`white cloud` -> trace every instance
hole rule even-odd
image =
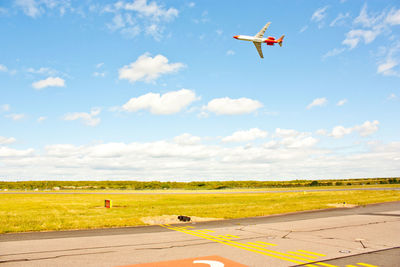
[[[136,61],[129,64],[119,69],[119,79],[126,79],[133,83],[137,81],[141,81],[150,82],[155,80],[163,74],[173,73],[179,70],[185,66],[181,63],[169,63],[167,58],[160,54],[154,57],[149,56],[149,54],[145,53],[139,57]]]
[[[366,121],[361,125],[357,125],[353,127],[347,128],[346,128],[342,126],[338,126],[334,127],[332,131],[329,135],[330,136],[335,138],[338,139],[350,134],[356,131],[357,132],[362,136],[366,136],[370,135],[374,133],[379,130],[378,124],[379,126],[379,121],[375,120],[373,122],[367,121]]]
[[[348,102],[348,100],[347,99],[343,99],[339,101],[338,101],[336,105],[338,106],[342,106]]]
[[[152,17],[154,19],[158,20],[160,19],[168,21],[178,16],[179,13],[177,9],[173,8],[169,8],[167,9],[160,6],[155,2],[151,2],[147,3],[147,0],[135,0],[131,3],[127,3],[123,6],[125,10],[135,11],[139,13],[140,15],[148,17]]]
[[[293,129],[286,129],[276,128],[275,132],[275,136],[278,137],[282,138],[293,137],[299,136],[300,133],[297,131]]]
[[[55,70],[47,67],[42,67],[38,69],[30,68],[29,68],[26,70],[30,73],[37,74],[43,74],[51,76],[51,75],[55,75],[59,72]]]
[[[160,25],[153,23],[145,28],[145,33],[148,35],[152,36],[156,41],[160,41],[162,36],[162,29]]]
[[[313,137],[305,135],[299,135],[301,136],[294,137],[290,137],[282,139],[281,144],[282,144],[288,148],[302,148],[313,147],[319,140]]]
[[[1,64],[0,65],[0,72],[7,72],[8,70],[8,69],[5,65]]]
[[[194,2],[190,2],[189,4],[188,2],[188,6],[191,8],[195,7],[195,3]]]
[[[36,152],[32,149],[17,150],[0,146],[0,154],[2,165],[2,175],[12,180],[36,180],[51,179],[60,180],[81,178],[89,180],[124,179],[172,181],[215,180],[242,180],[246,179],[267,180],[298,179],[305,177],[311,179],[352,177],[395,177],[400,171],[400,142],[394,142],[385,144],[380,142],[369,142],[366,148],[364,142],[356,145],[352,153],[348,153],[348,147],[339,146],[331,149],[322,149],[317,147],[317,140],[308,133],[302,133],[295,130],[286,130],[288,136],[275,140],[270,140],[260,145],[255,146],[239,144],[229,144],[221,143],[217,145],[192,142],[181,142],[158,140],[143,143],[137,142],[126,143],[114,142],[98,144],[75,145],[71,144],[56,144],[48,145]],[[191,140],[191,135],[186,134],[187,139]]]
[[[178,91],[172,91],[161,95],[158,93],[150,93],[140,96],[136,98],[131,98],[127,103],[122,106],[122,109],[131,112],[135,112],[141,110],[148,110],[154,114],[164,115],[178,113],[189,105],[193,102],[198,99],[194,91],[186,89],[182,89]]]
[[[319,22],[323,20],[326,16],[326,11],[328,8],[328,6],[327,6],[320,8],[316,10],[313,14],[311,18],[311,21]]]
[[[19,150],[9,148],[5,147],[0,147],[0,158],[9,158],[9,159],[25,157],[33,156],[34,151],[33,149]]]
[[[18,114],[14,113],[12,114],[8,114],[4,116],[7,118],[9,118],[16,121],[16,120],[20,120],[24,118],[25,118],[25,114]]]
[[[367,9],[366,3],[361,10],[359,16],[354,19],[353,23],[356,25],[360,25],[366,29],[353,29],[348,32],[345,39],[342,44],[347,46],[351,49],[353,49],[363,40],[366,45],[372,42],[383,32],[389,30],[384,20],[386,13],[384,12],[373,14],[368,14]]]
[[[203,109],[220,115],[229,115],[248,114],[254,112],[263,106],[261,102],[252,99],[246,98],[232,99],[228,97],[222,98],[217,98],[210,101],[207,105],[203,107]]]
[[[308,25],[303,26],[300,30],[299,33],[302,33],[308,29]]]
[[[104,66],[104,62],[102,62],[95,65],[95,66],[97,69],[103,67]]]
[[[129,39],[132,39],[141,33],[142,31],[139,26],[135,25],[136,26],[128,27],[127,27],[121,30],[121,34],[125,37]],[[160,37],[161,35],[161,33],[157,33],[159,34]],[[148,33],[149,35],[149,32]]]
[[[93,75],[95,77],[105,77],[106,73],[104,72],[94,72]]]
[[[235,55],[235,51],[231,50],[228,50],[226,53],[226,55]]]
[[[318,106],[322,106],[326,105],[327,101],[327,100],[324,96],[323,98],[319,98],[315,99],[305,108],[310,109],[313,107]]]
[[[82,154],[78,151],[84,148],[80,146],[78,147],[74,145],[70,144],[56,144],[54,145],[49,145],[45,146],[45,150],[47,154],[53,157],[60,158],[64,158],[74,156],[78,156]]]
[[[346,19],[350,17],[350,13],[344,13],[346,14],[340,13],[339,13],[337,17],[328,25],[331,27],[333,27],[339,25],[343,25]]]
[[[391,45],[393,46],[386,48],[381,48],[383,57],[378,62],[377,73],[380,74],[387,76],[399,76],[400,78],[400,68],[398,67],[400,64],[400,42],[398,41]]]
[[[352,30],[347,33],[346,38],[341,44],[348,45],[350,49],[354,49],[358,44],[363,39],[365,44],[368,44],[375,40],[375,39],[381,32],[379,28],[375,28],[377,29],[369,30]]]
[[[16,142],[16,139],[13,137],[9,137],[9,138],[1,136],[0,137],[0,145],[9,144]]]
[[[335,48],[329,51],[321,57],[323,58],[321,59],[326,59],[326,58],[338,55],[344,52],[346,50],[343,48]]]
[[[387,76],[396,75],[396,72],[392,69],[399,65],[399,62],[396,60],[389,57],[389,58],[386,59],[386,61],[378,65],[377,72],[377,73],[382,74]]]
[[[238,131],[234,132],[232,135],[222,138],[222,142],[244,142],[251,141],[256,139],[263,138],[267,137],[268,132],[259,129],[257,128],[253,128],[248,130]]]
[[[390,24],[391,25],[400,25],[400,9],[397,10],[393,9],[388,13],[388,14],[386,18],[386,22]]]
[[[78,120],[82,120],[85,125],[91,126],[95,126],[99,124],[101,120],[98,116],[100,114],[101,110],[100,108],[92,108],[90,113],[80,112],[69,113],[65,115],[63,119],[66,120],[71,121]]]
[[[10,105],[8,104],[4,104],[1,106],[1,110],[3,111],[7,111],[6,112],[10,110]]]
[[[49,10],[55,10],[62,16],[65,14],[66,10],[70,10],[82,15],[82,10],[78,8],[77,9],[71,8],[71,4],[70,1],[58,0],[16,0],[15,2],[16,6],[23,10],[24,14],[33,18],[36,18],[47,12]]]
[[[48,87],[64,87],[65,85],[65,80],[61,78],[57,77],[49,77],[46,79],[42,80],[32,83],[32,87],[38,90]]]
[[[316,131],[316,134],[319,135],[324,135],[322,136],[328,135],[328,134],[327,130],[323,129],[320,129]]]
[[[287,148],[293,149],[294,148],[305,148],[314,146],[319,140],[311,136],[311,133],[305,132],[299,132],[293,129],[286,129],[276,128],[274,137],[282,138],[280,139],[282,140],[277,143],[280,144]]]
[[[344,137],[344,136],[352,133],[354,129],[352,128],[346,128],[342,126],[335,126],[332,131],[329,135],[330,136],[336,138],[340,138]]]
[[[348,33],[347,31],[346,37],[342,42],[343,45],[349,47],[347,48],[351,50],[355,48],[362,42],[366,44],[372,43],[378,36],[382,34],[386,34],[386,35],[392,31],[390,25],[396,25],[398,17],[400,17],[400,10],[393,9],[388,13],[385,11],[372,13],[368,13],[366,3],[362,8],[359,15],[353,20],[353,25],[361,28],[351,29]]]
[[[43,12],[37,4],[35,0],[16,0],[15,3],[18,7],[22,8],[22,10],[26,15],[31,17],[34,18],[38,16]]]
[[[177,144],[182,145],[195,145],[199,143],[200,143],[201,139],[200,137],[191,135],[192,134],[185,133],[184,134],[174,137],[173,141]]]
[[[38,122],[42,122],[46,120],[48,118],[44,116],[42,116],[37,119]]]
[[[373,122],[367,121],[363,123],[365,124],[359,125],[354,127],[355,130],[358,131],[361,136],[366,136],[370,135],[374,133],[379,130],[378,124],[379,126],[379,121],[375,120]]]
[[[195,18],[191,20],[196,24],[202,23],[204,24],[209,22],[211,20],[208,17],[208,11],[207,10],[203,11],[200,18]],[[204,39],[202,38],[200,37],[200,39]],[[203,35],[204,37],[204,34]]]
[[[161,40],[165,27],[166,23],[170,22],[178,16],[179,12],[175,7],[166,8],[156,3],[155,1],[147,2],[147,0],[135,0],[131,2],[118,1],[112,5],[108,5],[103,8],[102,12],[108,12],[115,13],[112,22],[106,25],[111,31],[119,30],[121,34],[128,38],[133,38],[142,32],[152,36],[156,40]]]
[[[126,24],[121,14],[116,14],[113,19],[111,24],[107,24],[107,26],[110,30],[114,31],[115,30],[121,29],[121,28],[125,27]]]
[[[374,16],[375,15],[369,15],[367,11],[367,6],[365,3],[364,5],[360,12],[359,16],[355,18],[354,23],[356,24],[360,24],[365,27],[371,27],[379,23],[383,18],[385,14],[383,12]]]

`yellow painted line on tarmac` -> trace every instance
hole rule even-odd
[[[351,265],[346,265],[346,267],[357,267],[359,266]]]
[[[312,252],[304,250],[298,250],[296,251],[302,252],[308,254],[319,256],[326,256],[326,255],[314,252]]]
[[[266,250],[271,253],[269,253],[259,250],[264,250],[266,249],[257,248],[233,241],[229,240],[224,240],[220,238],[213,236],[205,234],[198,234],[193,231],[189,230],[183,230],[177,229],[173,227],[168,227],[163,225],[159,225],[161,226],[171,230],[179,231],[184,233],[202,238],[216,242],[234,247],[253,252],[271,257],[294,263],[301,264],[311,262],[307,259],[296,260],[294,259],[288,258],[278,255],[270,254],[273,253],[282,254],[285,256],[287,256],[295,258],[299,258],[282,253],[274,251],[270,251]],[[305,266],[312,266],[316,266],[312,264],[305,264]]]
[[[303,254],[305,253],[301,253],[289,251],[287,253],[293,254],[309,258],[313,259],[317,259],[319,257]]]
[[[175,226],[175,228],[180,229],[194,228],[192,227],[194,226]],[[196,231],[200,231],[202,230],[198,230]],[[170,225],[169,227],[171,227]]]
[[[365,263],[356,263],[359,265],[367,267],[378,267],[378,266]]]
[[[301,260],[307,262],[311,262],[307,259],[301,258],[302,257],[295,256],[280,252],[262,248],[256,247],[238,242],[233,241],[224,237],[219,236],[215,236],[204,234],[203,235],[205,236],[217,239],[224,241],[233,243],[237,245],[246,246],[244,247],[254,248],[265,251],[271,253],[279,254],[280,255],[290,257],[292,258]],[[189,232],[192,230],[186,230]]]
[[[235,237],[231,237],[228,235],[217,235],[219,236],[215,236],[219,238],[224,238],[230,240],[234,238]]]
[[[259,244],[252,242],[247,242],[247,244],[260,247],[268,247],[265,245]]]
[[[228,234],[225,236],[229,236],[235,238],[241,238],[235,235]],[[214,231],[213,230],[213,232],[214,232]]]
[[[267,245],[272,246],[278,246],[276,244],[264,242],[262,241],[255,241],[258,243]]]
[[[333,265],[322,262],[316,262],[315,264],[322,266],[331,267],[339,267],[337,265]]]
[[[215,231],[207,230],[190,230],[198,233],[206,233],[213,232]]]

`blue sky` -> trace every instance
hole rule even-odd
[[[176,181],[205,180],[269,180],[380,177],[400,176],[400,4],[396,1],[251,1],[152,1],[140,0],[118,1],[18,0],[0,3],[0,120],[0,180],[87,180],[122,179]],[[265,35],[279,37],[285,33],[283,47],[263,45],[264,59],[260,59],[253,44],[233,39],[234,34],[255,35],[269,20],[271,24]]]

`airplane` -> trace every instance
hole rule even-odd
[[[278,39],[274,39],[276,38],[269,36],[271,37],[265,38],[263,37],[265,32],[268,28],[271,23],[272,22],[268,22],[255,36],[237,35],[232,37],[239,40],[250,41],[252,41],[256,48],[261,58],[264,58],[261,45],[262,43],[266,43],[267,45],[272,46],[276,43],[278,43],[282,48],[282,42],[285,35],[283,35]]]

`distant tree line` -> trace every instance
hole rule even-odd
[[[275,187],[285,188],[311,186],[311,187],[320,186],[337,186],[360,185],[389,184],[400,184],[400,178],[362,178],[358,179],[347,179],[325,180],[311,180],[273,181],[205,181],[183,182],[169,182],[151,181],[147,182],[141,181],[24,181],[12,182],[0,181],[0,189],[21,190],[49,190],[53,189],[72,190],[82,189],[87,190],[104,190],[108,189],[129,190],[152,190],[156,189],[161,190],[174,189],[197,190],[241,189],[268,188],[277,188]]]

